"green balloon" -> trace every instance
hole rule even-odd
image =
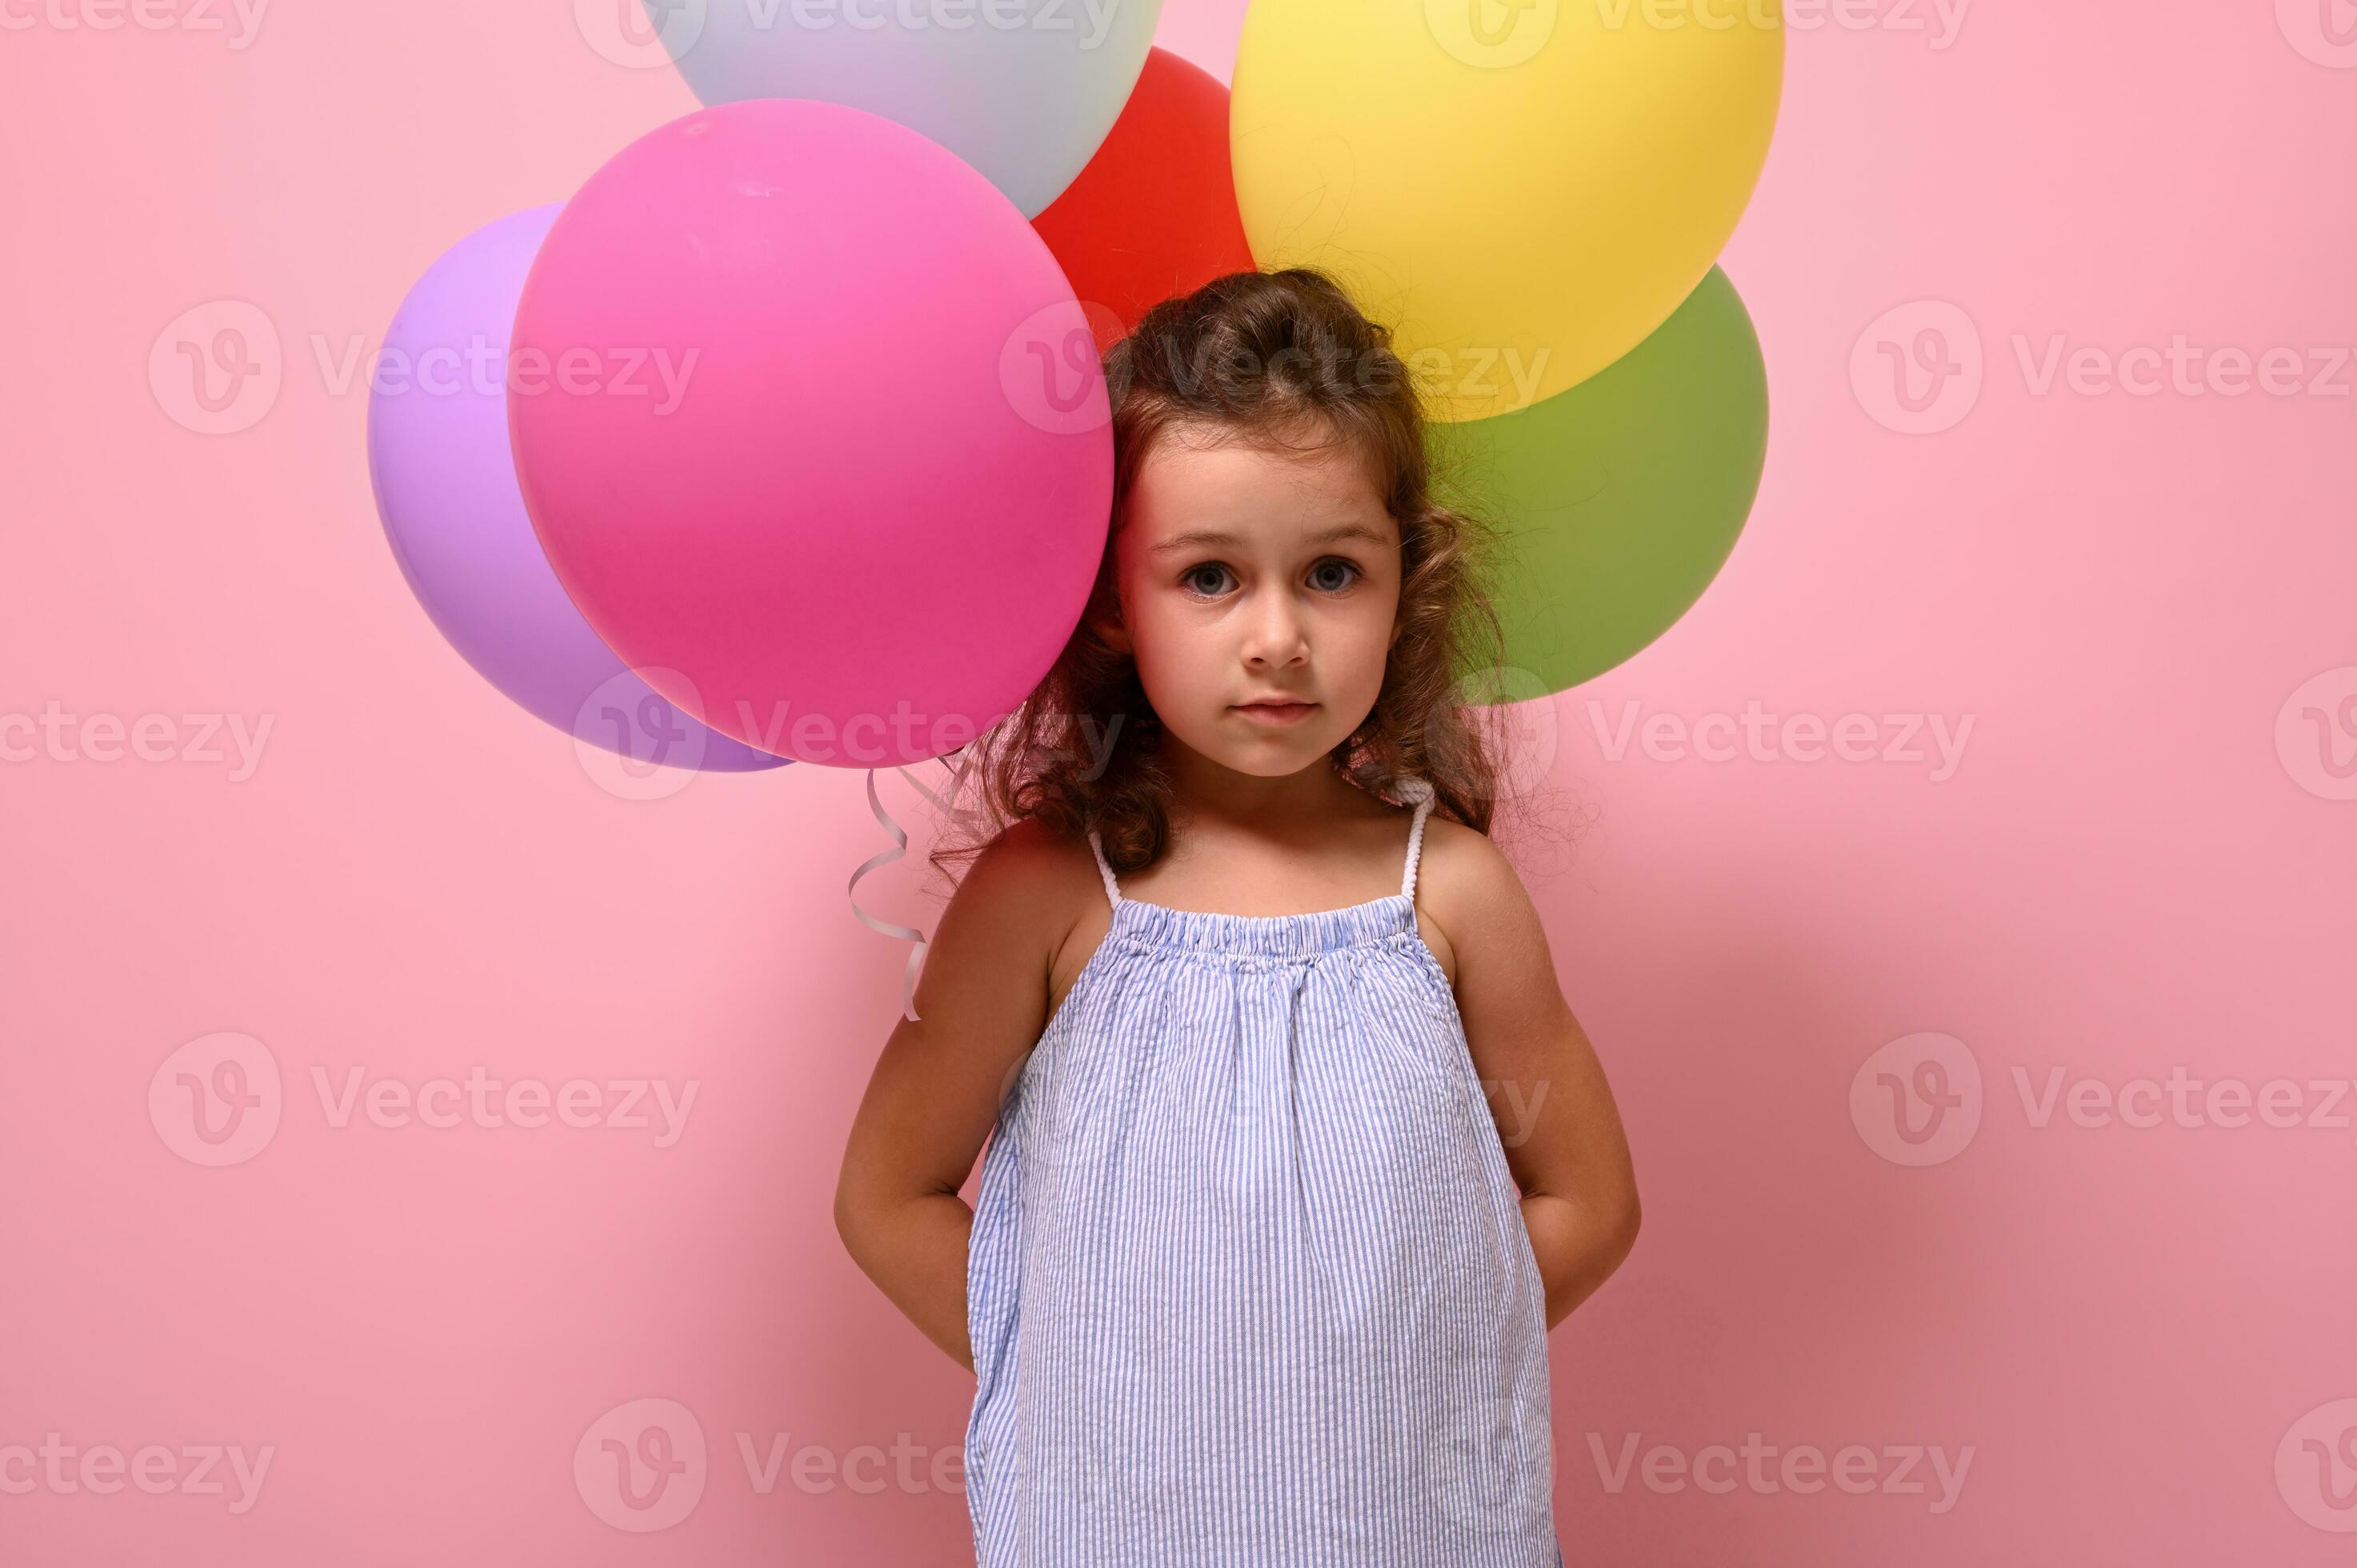
[[[1768,440],[1768,393],[1761,349],[1742,302],[1724,272],[1715,266],[1679,309],[1636,349],[1585,381],[1522,410],[1480,420],[1429,424],[1427,447],[1436,469],[1435,499],[1494,524],[1505,553],[1493,588],[1510,667],[1535,678],[1544,692],[1513,690],[1512,698],[1556,693],[1619,665],[1659,638],[1698,599],[1729,555],[1757,496]]]

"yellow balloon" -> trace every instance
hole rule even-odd
[[[1456,421],[1502,414],[1569,388],[1612,362],[1663,324],[1709,272],[1749,199],[1771,140],[1784,57],[1781,0],[1253,0],[1245,18],[1232,93],[1232,147],[1239,205],[1254,260],[1265,269],[1313,264],[1335,274],[1372,317],[1387,321],[1435,419]]]

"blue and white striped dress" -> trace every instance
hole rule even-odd
[[[1544,1290],[1500,1138],[1469,1053],[1450,983],[1417,931],[1413,892],[1431,787],[1409,779],[1401,794],[1416,801],[1401,893],[1343,909],[1265,918],[1182,911],[1124,897],[1091,834],[1113,910],[1112,925],[1017,1075],[984,1158],[968,1259],[968,1315],[978,1386],[967,1432],[967,1487],[979,1568],[1557,1568]]]

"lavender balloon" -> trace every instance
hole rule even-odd
[[[553,204],[502,218],[459,241],[414,284],[389,328],[372,381],[368,423],[368,461],[378,510],[400,569],[431,620],[469,665],[517,704],[576,738],[639,762],[720,773],[780,767],[786,761],[710,729],[655,692],[599,639],[572,604],[544,556],[524,506],[511,455],[506,386],[511,329],[527,274],[563,204]]]

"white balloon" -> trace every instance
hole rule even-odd
[[[705,106],[762,96],[814,99],[856,107],[899,123],[948,148],[990,179],[1029,219],[1048,208],[1079,174],[1105,139],[1139,78],[1159,19],[1161,0],[640,0],[651,31],[644,43],[665,50]]]

